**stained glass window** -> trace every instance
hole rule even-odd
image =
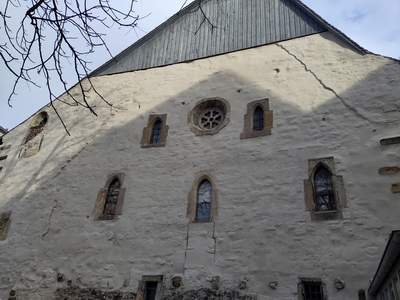
[[[114,216],[115,214],[116,209],[119,195],[121,186],[120,180],[118,178],[114,178],[110,184],[107,193],[107,197],[105,202],[104,211],[104,216]]]
[[[211,218],[211,214],[212,192],[212,187],[211,183],[207,180],[203,180],[200,184],[198,188],[197,197],[196,218],[196,221],[201,222],[209,222]]]
[[[264,110],[259,106],[258,105],[254,111],[253,120],[253,129],[258,131],[264,129]]]
[[[159,119],[157,119],[154,124],[152,130],[150,140],[150,144],[160,144],[161,137],[162,121]]]
[[[336,206],[333,189],[332,176],[331,172],[326,168],[324,166],[320,166],[316,171],[314,177],[315,207],[316,211],[325,211],[336,210]]]

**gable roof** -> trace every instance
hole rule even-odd
[[[368,52],[324,20],[299,0],[195,0],[142,38],[91,73],[90,76],[106,75],[163,66],[217,55],[314,34],[329,31],[354,49],[362,53]]]

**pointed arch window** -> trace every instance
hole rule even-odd
[[[159,144],[160,144],[161,140],[162,121],[160,118],[159,118],[158,117],[154,123],[151,134],[150,140],[150,144],[154,145]]]
[[[27,143],[41,133],[46,125],[48,120],[48,116],[47,112],[41,112],[40,114],[35,117],[31,125],[28,133],[25,139],[24,145],[25,144]]]
[[[257,106],[254,111],[253,116],[253,130],[258,131],[260,131],[264,129],[264,111],[262,107],[261,106]]]
[[[314,185],[315,207],[315,211],[331,211],[336,210],[336,203],[335,199],[331,172],[324,166],[320,164],[317,168],[314,175]]]
[[[143,130],[143,133],[141,143],[141,148],[158,147],[165,147],[169,128],[166,124],[167,118],[167,114],[150,114],[147,125]]]
[[[105,187],[100,190],[96,201],[95,212],[95,220],[112,220],[117,216],[122,214],[122,209],[125,192],[125,188],[123,188],[124,173],[119,173],[110,176],[106,183]]]
[[[205,179],[199,184],[197,194],[196,216],[196,221],[199,222],[209,222],[211,219],[211,214],[212,196],[213,192],[212,191],[212,186],[209,180]]]
[[[345,193],[343,177],[336,174],[334,159],[333,157],[325,157],[327,158],[311,159],[308,161],[309,169],[309,178],[304,181],[304,191],[306,210],[310,211],[312,220],[325,220],[338,219],[342,218],[342,209],[347,207],[346,193]]]
[[[244,117],[244,127],[240,137],[242,139],[254,138],[258,137],[271,135],[273,126],[273,112],[270,108],[269,103],[269,99],[263,99],[259,100],[253,101],[247,104],[247,111]]]
[[[103,215],[113,217],[115,214],[118,202],[119,195],[121,187],[121,183],[119,179],[117,177],[113,179],[108,188],[107,194],[105,202]]]

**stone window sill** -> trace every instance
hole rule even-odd
[[[314,221],[318,221],[335,220],[342,219],[343,217],[342,212],[339,210],[334,210],[332,211],[312,211],[311,214],[311,219]]]

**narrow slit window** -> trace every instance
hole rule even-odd
[[[260,131],[264,129],[264,111],[262,107],[258,106],[257,106],[254,111],[253,120],[253,130],[258,131]]]
[[[323,289],[322,282],[318,281],[307,281],[302,283],[303,287],[303,300],[324,300],[324,293]]]
[[[314,184],[315,206],[315,211],[332,211],[337,209],[335,199],[331,172],[324,166],[320,166],[316,171],[314,177]]]
[[[106,200],[105,202],[103,215],[106,217],[113,217],[115,214],[118,202],[119,195],[121,188],[121,183],[119,179],[118,178],[114,178],[108,187]]]
[[[156,298],[157,293],[158,283],[157,281],[146,281],[145,284],[145,292],[144,299],[147,300],[155,300]]]
[[[199,184],[197,195],[196,216],[196,221],[199,222],[209,222],[211,218],[211,214],[212,194],[212,187],[211,182],[206,179]]]
[[[152,129],[150,141],[150,144],[154,145],[156,144],[160,144],[161,138],[162,121],[159,119],[157,119],[154,124]]]

